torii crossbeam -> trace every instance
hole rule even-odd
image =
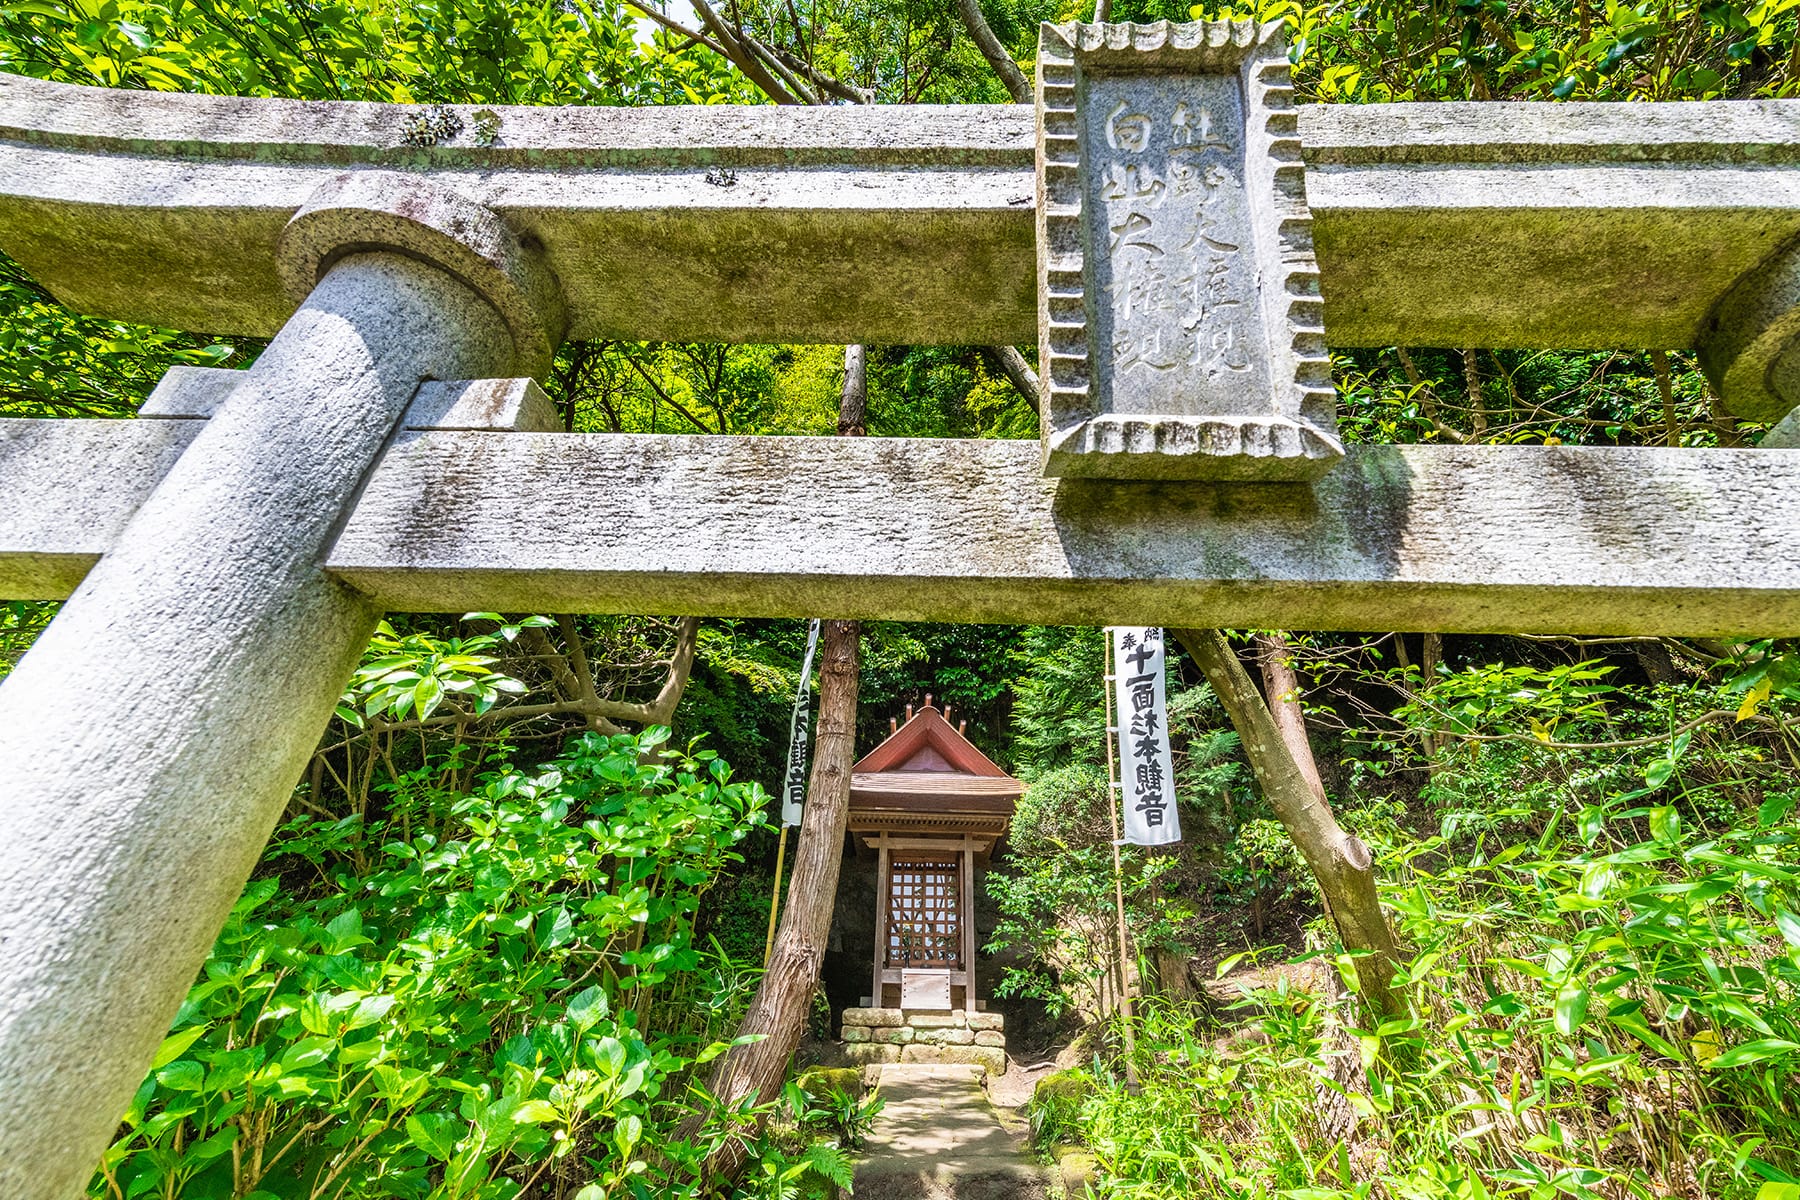
[[[1776,421],[1800,398],[1790,344],[1800,330],[1800,103],[1293,107],[1276,31],[1225,23],[1044,27],[1037,108],[454,109],[433,146],[414,146],[417,108],[104,91],[0,77],[0,245],[72,308],[118,318],[275,337],[249,372],[174,370],[136,421],[0,421],[0,596],[69,601],[0,691],[0,1195],[65,1200],[80,1190],[256,858],[381,610],[533,609],[1356,629],[1800,634],[1800,566],[1777,551],[1800,522],[1800,451],[1340,445],[1327,345],[1695,348],[1733,412]],[[554,433],[532,380],[563,336],[782,342],[1040,343],[1043,442],[641,437]]]

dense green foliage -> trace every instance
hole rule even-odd
[[[582,737],[537,773],[501,769],[464,796],[400,783],[380,820],[301,818],[284,827],[270,847],[265,874],[244,893],[138,1096],[94,1186],[95,1196],[511,1198],[543,1177],[594,1183],[591,1196],[689,1191],[697,1149],[664,1142],[646,1156],[639,1141],[694,1106],[688,1068],[716,1054],[733,1030],[739,992],[720,985],[734,964],[692,944],[698,899],[760,816],[766,798],[757,786],[730,782],[724,762],[706,752],[668,753],[658,736]]]
[[[1340,1196],[1748,1196],[1800,1173],[1800,1111],[1790,1090],[1800,1059],[1800,847],[1793,735],[1775,718],[1748,734],[1711,722],[1670,738],[1718,697],[1717,683],[1653,690],[1586,681],[1583,711],[1558,725],[1557,738],[1593,738],[1588,749],[1552,749],[1534,729],[1536,702],[1556,673],[1510,671],[1489,705],[1465,702],[1494,671],[1478,667],[1448,674],[1426,693],[1426,706],[1464,734],[1503,740],[1451,742],[1416,799],[1438,828],[1416,838],[1395,827],[1382,846],[1386,902],[1414,958],[1406,981],[1412,1013],[1372,1028],[1333,996],[1355,980],[1356,960],[1331,953],[1239,975],[1245,994],[1215,1016],[1172,1004],[1151,1005],[1140,1037],[1142,1092],[1134,1094],[1106,1067],[1087,1100],[1042,1106],[1041,1135],[1080,1138],[1101,1152],[1104,1196]]]

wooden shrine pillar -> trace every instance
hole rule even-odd
[[[966,1012],[975,1012],[977,1008],[974,877],[973,872],[974,849],[971,839],[965,837],[959,854],[960,884],[959,916],[961,939],[961,956],[965,980],[964,989],[964,1007]]]
[[[879,840],[877,847],[877,881],[875,937],[873,952],[873,978],[870,1005],[877,1008],[884,1007],[885,970],[887,962],[888,917],[892,883],[890,876],[891,859],[885,836]]]

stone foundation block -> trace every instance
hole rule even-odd
[[[994,1076],[1003,1075],[1007,1068],[1006,1055],[1002,1050],[990,1047],[943,1045],[923,1045],[914,1043],[903,1048],[900,1062],[978,1065]]]
[[[967,1014],[967,1024],[970,1029],[981,1031],[998,1031],[1004,1029],[1004,1019],[1003,1014],[996,1012],[977,1012]]]
[[[870,1043],[847,1044],[843,1049],[846,1059],[855,1066],[863,1066],[901,1061],[901,1046]]]
[[[846,1008],[842,1014],[842,1024],[846,1026],[894,1027],[906,1024],[905,1014],[899,1009],[875,1008]]]
[[[847,1043],[865,1043],[871,1040],[872,1031],[869,1027],[845,1024],[842,1028],[842,1040]]]
[[[970,1045],[974,1043],[974,1035],[972,1031],[962,1028],[927,1028],[917,1030],[914,1039],[915,1044],[949,1045]]]
[[[872,1029],[868,1031],[872,1034],[872,1041],[889,1044],[904,1044],[914,1041],[916,1031],[909,1027],[901,1027]]]
[[[995,1030],[978,1030],[973,1032],[973,1044],[980,1046],[1005,1048],[1005,1038],[1003,1033]]]
[[[905,1023],[917,1029],[940,1028],[967,1028],[967,1014],[959,1011],[948,1013],[910,1012],[905,1014]]]

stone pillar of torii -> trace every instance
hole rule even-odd
[[[537,610],[1334,629],[1699,634],[1800,634],[1800,564],[1782,552],[1800,522],[1800,455],[1790,450],[1345,445],[1338,430],[1326,345],[1695,348],[1732,412],[1774,422],[1793,409],[1800,369],[1800,108],[1791,102],[1630,105],[1444,104],[1295,109],[1277,29],[1216,23],[1044,27],[1036,114],[1015,107],[444,110],[421,148],[413,108],[112,92],[0,77],[0,245],[71,307],[122,319],[275,337],[250,371],[173,370],[137,421],[0,421],[0,597],[69,600],[0,690],[0,1195],[60,1200],[79,1194],[279,815],[380,611]],[[560,434],[534,383],[563,336],[739,341],[1040,344],[1042,443]],[[1794,445],[1789,419],[1763,445]]]

